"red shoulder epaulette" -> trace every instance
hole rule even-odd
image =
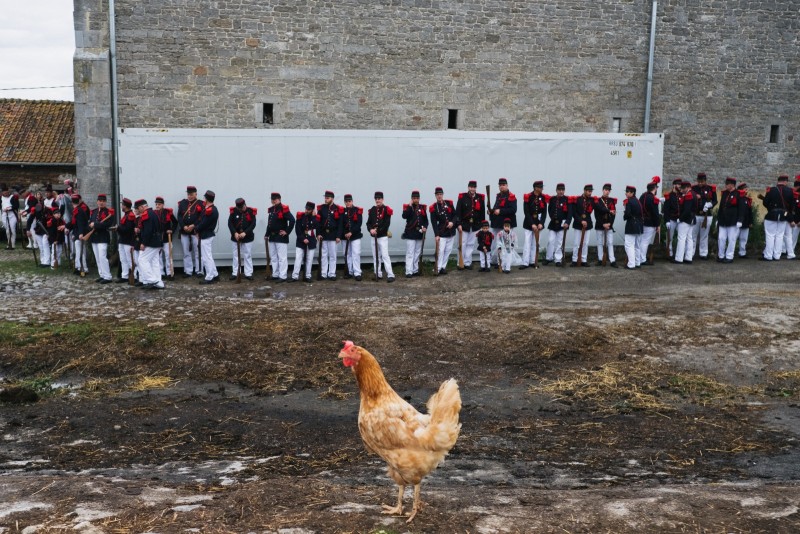
[[[136,218],[136,216],[134,212],[133,211],[129,211],[126,216],[128,220],[135,220]]]
[[[148,220],[149,218],[149,210],[145,210],[142,214],[141,216],[141,220],[144,221]]]
[[[257,208],[253,207],[249,207],[248,210],[249,208],[252,212],[254,216],[257,215]]]
[[[598,197],[596,196],[592,196],[591,199],[592,203],[596,203],[598,201]]]
[[[529,200],[531,196],[531,194],[529,193],[525,193],[523,197],[524,203],[527,203]]]
[[[420,204],[420,208],[423,212],[427,207],[427,206],[423,204]]]
[[[550,195],[546,194],[544,194],[543,197],[545,202],[548,203],[552,197]]]
[[[479,198],[484,199],[485,197],[485,195],[481,193],[476,193],[476,196],[481,197]]]
[[[466,193],[459,193],[458,196],[458,200],[462,199],[465,194]]]
[[[626,197],[623,201],[623,205],[627,205],[629,199],[627,198]]]
[[[212,208],[211,206],[207,206],[205,209],[205,215],[211,215],[212,213]]]
[[[171,208],[164,208],[168,214],[172,214],[173,213],[173,209]]]
[[[319,214],[315,214],[314,217],[315,217],[317,221],[321,221],[321,218]]]
[[[609,197],[609,203],[615,205],[617,201],[617,198],[611,197]]]
[[[359,207],[358,209],[358,213],[359,215],[363,215],[363,208]]]
[[[448,207],[454,208],[454,204],[452,200],[445,200],[445,203],[450,206]]]
[[[386,206],[386,210],[388,215],[393,215],[393,209],[388,206]]]
[[[230,214],[234,214],[233,213],[236,208],[237,207],[230,207],[229,210],[230,210]]]
[[[654,197],[654,204],[658,205],[660,201],[659,197],[655,196]]]
[[[577,197],[575,196],[568,196],[567,198],[567,202],[570,204],[575,204],[577,201]]]
[[[298,211],[296,215],[296,218],[299,219],[304,216],[304,212],[302,212]]]
[[[408,204],[403,204],[403,211],[407,210],[410,205]]]
[[[290,209],[288,205],[282,205],[283,207],[283,213],[290,213]]]
[[[339,214],[343,214],[344,212],[344,207],[340,206],[338,206],[338,212]]]
[[[316,208],[318,212],[320,209],[321,211],[321,208],[325,205],[323,204],[319,205],[318,204]]]
[[[514,194],[513,193],[509,193],[508,200],[511,201],[515,201],[517,200]]]
[[[710,185],[712,186],[710,186],[713,193],[716,193],[716,189],[717,191],[716,185],[712,184]]]
[[[432,204],[429,208],[430,213],[434,213],[435,209],[435,206],[433,205]]]
[[[113,215],[112,216],[116,213],[115,212],[114,208],[107,208],[109,215]]]

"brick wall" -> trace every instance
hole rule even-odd
[[[335,0],[218,0],[117,0],[120,127],[444,129],[448,109],[459,109],[459,127],[468,130],[611,131],[613,118],[621,118],[623,131],[642,132],[652,2],[641,0],[560,0],[532,1]],[[797,2],[668,0],[659,3],[651,130],[665,132],[665,178],[690,177],[702,169],[717,181],[731,174],[754,184],[769,184],[779,172],[800,173],[797,136],[800,117]],[[77,11],[95,16],[101,3],[97,0],[75,0]],[[274,125],[262,124],[262,102],[274,105]],[[778,125],[777,143],[768,143],[771,125]],[[101,29],[103,13],[93,24]]]

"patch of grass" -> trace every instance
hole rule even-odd
[[[50,324],[18,323],[5,321],[0,323],[0,345],[4,345],[16,347],[23,347],[35,344],[41,341],[50,341],[54,337],[67,337],[79,342],[85,342],[97,333],[97,326],[87,323],[71,323],[58,325]]]

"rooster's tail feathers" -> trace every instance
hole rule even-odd
[[[460,431],[459,416],[461,405],[461,398],[457,382],[452,378],[442,383],[437,393],[431,396],[427,404],[428,412],[431,418],[429,428],[433,433],[431,437],[435,448],[449,450],[454,445]]]

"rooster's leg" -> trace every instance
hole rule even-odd
[[[399,490],[397,503],[396,507],[391,507],[387,505],[382,505],[384,514],[398,515],[402,515],[403,507],[402,503],[404,492],[405,486],[399,484]]]
[[[406,523],[410,523],[414,518],[417,513],[422,506],[422,504],[419,499],[420,495],[420,485],[418,484],[414,486],[414,496],[412,510]]]

